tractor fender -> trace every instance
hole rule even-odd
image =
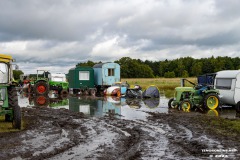
[[[206,94],[213,93],[218,95],[219,93],[219,91],[217,90],[204,90],[203,93]]]
[[[44,82],[48,84],[49,83],[45,80],[41,80],[43,79],[39,80],[36,80],[35,83],[42,82]]]

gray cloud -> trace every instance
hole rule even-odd
[[[63,66],[67,72],[67,68],[73,66],[77,63],[89,60],[96,61],[113,61],[125,56],[129,56],[133,58],[137,58],[153,60],[158,60],[178,58],[182,56],[190,56],[198,58],[211,56],[211,52],[218,56],[239,56],[240,48],[240,30],[239,32],[240,23],[239,10],[240,2],[236,0],[231,0],[227,1],[223,0],[194,0],[190,1],[182,0],[133,0],[129,1],[125,0],[87,0],[23,0],[19,1],[11,0],[2,0],[0,3],[1,8],[0,13],[0,45],[1,53],[8,53],[14,56],[23,67],[26,72],[30,72],[39,67],[48,67],[56,71],[61,71]]]

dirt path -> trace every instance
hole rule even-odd
[[[36,108],[22,108],[23,114],[26,124],[26,129],[16,133],[0,133],[1,148],[0,149],[0,159],[48,159],[52,160],[63,159],[129,159],[200,159],[219,156],[226,156],[230,159],[236,159],[240,157],[239,153],[240,147],[239,139],[232,139],[232,137],[224,137],[211,133],[211,128],[204,126],[203,121],[198,121],[198,117],[200,118],[204,117],[208,120],[206,116],[196,113],[187,114],[187,113],[173,111],[168,114],[154,113],[149,113],[149,117],[146,121],[134,120],[116,119],[111,115],[99,118],[93,117],[86,117],[81,113],[77,113],[64,109]],[[216,149],[223,151],[228,149],[232,149],[231,151],[219,153]],[[214,150],[212,153],[208,150]]]

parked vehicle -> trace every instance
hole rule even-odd
[[[129,98],[142,98],[142,90],[141,86],[137,85],[133,85],[135,86],[132,88],[131,87],[127,89],[126,93],[126,97]]]
[[[194,107],[201,107],[210,109],[214,109],[218,108],[220,103],[219,98],[219,91],[213,88],[212,86],[199,84],[197,85],[185,79],[182,79],[181,85],[182,84],[186,83],[183,81],[187,81],[194,85],[194,87],[183,87],[185,86],[175,88],[175,97],[170,99],[168,103],[169,108],[179,108],[186,111],[189,110]]]
[[[52,74],[48,71],[44,70],[37,70],[37,74],[33,74],[23,75],[20,76],[21,81],[23,81],[23,90],[29,92],[29,93],[33,93],[37,95],[44,95],[48,94],[50,90],[56,91],[59,94],[68,94],[68,83],[66,80],[66,75],[61,73]]]
[[[94,83],[94,71],[92,67],[76,67],[71,69],[70,69],[68,74],[69,86],[69,90],[71,94],[77,94],[94,95],[96,94],[96,89]]]
[[[58,92],[58,94],[62,95],[66,95],[68,94],[69,84],[66,79],[66,75],[63,73],[57,73],[53,74],[48,74],[48,78],[50,90],[54,90]]]
[[[120,65],[116,63],[112,63],[108,62],[110,63],[100,63],[93,66],[94,72],[94,83],[96,87],[98,92],[102,91],[107,88],[114,84],[114,83],[119,82],[121,81],[120,76]]]
[[[240,111],[240,70],[226,70],[222,71],[216,72],[215,83],[214,87],[219,90],[221,102],[224,104],[235,106],[237,111]]]
[[[14,61],[12,57],[12,56],[7,55],[3,54],[0,54],[0,116],[6,115],[5,116],[5,121],[9,121],[13,123],[13,128],[21,129],[21,118],[22,120],[21,114],[21,110],[19,105],[18,104],[17,90],[15,85],[13,83],[13,71],[12,62]]]
[[[117,82],[115,83],[111,86],[104,90],[104,95],[112,96],[116,96],[120,97],[121,95],[125,95],[127,91],[128,87],[129,89],[129,84],[126,82],[122,83],[124,82]]]

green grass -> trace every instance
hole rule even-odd
[[[236,136],[240,135],[240,120],[238,119],[227,119],[219,118],[217,119],[213,119],[210,121],[209,121],[208,125],[214,128],[215,132],[224,136]]]
[[[148,86],[153,85],[157,86],[160,90],[174,90],[175,88],[180,86],[180,82],[181,78],[122,78],[121,82],[122,81],[123,82],[127,81],[130,85],[134,85],[136,84],[140,85],[143,89],[146,89]],[[192,82],[196,83],[196,79],[195,77],[186,78]],[[187,83],[186,82],[186,86],[192,86],[191,84]]]
[[[181,78],[122,78],[121,80],[122,82],[126,82],[126,81],[131,85],[129,86],[140,85],[144,91],[148,86],[153,85],[157,86],[159,88],[160,92],[163,91],[164,91],[166,97],[168,98],[173,97],[174,91],[175,88],[180,86],[180,84]],[[198,80],[194,77],[189,77],[191,78],[186,78],[192,82],[196,83],[197,81]],[[186,81],[185,85],[188,86],[192,87],[192,85],[187,82]]]

